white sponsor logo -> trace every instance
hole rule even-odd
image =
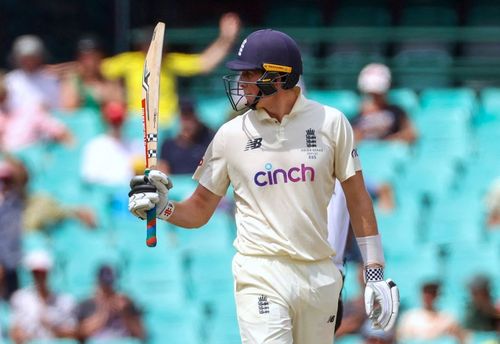
[[[247,39],[243,40],[243,41],[240,47],[238,52],[238,56],[241,56],[243,50],[247,42]]]

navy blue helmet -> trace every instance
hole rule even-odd
[[[258,70],[263,72],[262,76],[255,82],[248,82],[240,81],[239,74],[231,74],[223,77],[225,85],[226,93],[232,106],[236,111],[249,107],[254,109],[258,102],[262,97],[271,95],[277,92],[276,83],[280,83],[283,89],[291,89],[296,85],[302,73],[302,60],[298,45],[293,39],[284,33],[279,31],[268,29],[262,29],[254,32],[244,39],[239,49],[237,59],[227,62],[226,66],[231,70],[240,72],[243,71]],[[241,87],[243,83],[257,84],[260,93],[254,96],[254,100],[252,104],[247,104],[244,93]]]

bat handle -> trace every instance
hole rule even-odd
[[[157,243],[156,228],[156,205],[155,207],[147,211],[147,232],[146,243],[148,247],[155,247]],[[147,169],[145,171],[145,175],[148,176],[150,171],[151,170]]]

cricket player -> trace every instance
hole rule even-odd
[[[331,259],[336,254],[327,239],[327,207],[333,193],[336,178],[341,182],[354,231],[365,263],[366,293],[366,310],[375,328],[389,329],[393,326],[398,312],[399,298],[396,285],[390,280],[384,280],[384,256],[371,201],[364,184],[359,158],[355,148],[352,128],[344,115],[335,109],[307,99],[296,85],[302,72],[301,54],[295,41],[283,32],[267,29],[253,32],[242,42],[236,59],[227,63],[227,67],[238,73],[223,77],[229,100],[235,110],[248,109],[244,114],[226,123],[219,129],[194,174],[200,184],[189,198],[181,202],[168,201],[168,189],[173,186],[167,176],[158,171],[151,171],[148,178],[137,176],[132,179],[129,197],[129,209],[135,216],[145,219],[147,210],[157,207],[157,217],[184,228],[197,228],[207,223],[231,183],[233,187],[236,207],[237,236],[234,243],[237,252],[233,260],[234,290],[241,337],[244,344],[292,343],[299,344],[331,344],[334,337],[338,299],[342,284],[342,275]]]

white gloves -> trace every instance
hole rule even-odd
[[[173,203],[168,201],[168,190],[172,188],[173,185],[171,181],[163,172],[156,170],[151,170],[147,177],[143,175],[133,177],[130,183],[131,190],[129,193],[129,210],[133,215],[142,219],[146,219],[146,212],[156,206],[157,217],[164,220],[168,219],[173,212],[174,207]]]
[[[383,280],[383,268],[366,268],[365,273],[366,286],[364,296],[366,314],[371,321],[373,329],[381,329],[385,331],[390,331],[394,325],[398,314],[400,301],[399,296],[399,291],[397,286],[391,279]]]

